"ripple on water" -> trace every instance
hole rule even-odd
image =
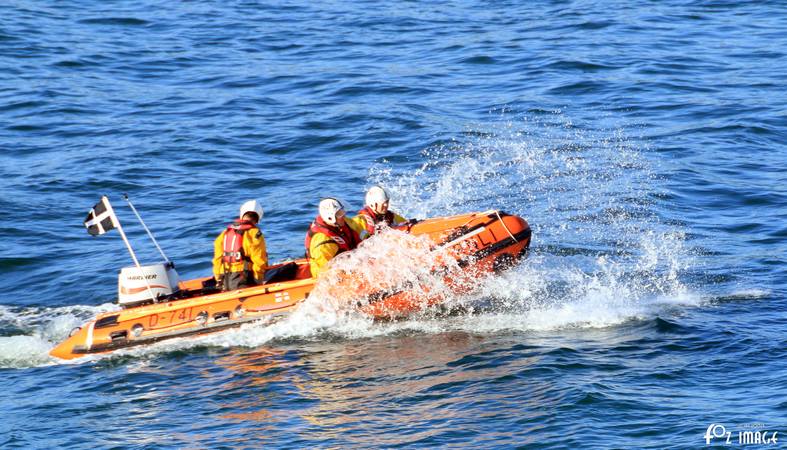
[[[148,21],[141,19],[130,17],[100,17],[96,18],[87,18],[78,20],[78,23],[89,25],[98,25],[123,26],[145,26],[151,24]]]

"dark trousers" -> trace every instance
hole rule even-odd
[[[233,272],[225,273],[222,278],[221,289],[224,291],[229,291],[257,285],[257,283],[251,271],[245,271],[241,272]]]

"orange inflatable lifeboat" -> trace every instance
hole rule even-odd
[[[52,356],[63,359],[72,359],[90,354],[111,352],[118,349],[149,344],[167,339],[211,333],[253,322],[270,323],[288,314],[300,305],[313,292],[317,280],[311,277],[307,260],[303,259],[271,267],[267,273],[272,276],[265,284],[227,292],[218,292],[211,277],[180,282],[176,292],[153,301],[102,314],[80,327],[74,329],[68,338],[49,352]],[[531,229],[524,219],[497,210],[453,216],[427,219],[399,229],[411,235],[423,237],[419,241],[429,243],[425,251],[437,256],[423,262],[429,266],[427,271],[440,277],[452,293],[470,290],[478,277],[506,269],[526,255],[531,241]],[[419,286],[411,280],[368,283],[351,270],[344,270],[325,290],[335,298],[346,299],[365,313],[380,319],[403,317],[445,301],[446,291],[431,292],[428,285]],[[383,259],[372,264],[395,264],[394,260]]]

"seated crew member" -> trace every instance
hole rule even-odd
[[[379,186],[374,186],[367,191],[365,198],[365,206],[353,220],[364,228],[361,232],[361,239],[366,239],[375,233],[379,225],[393,226],[400,225],[407,222],[405,218],[388,209],[390,197],[386,190]]]
[[[339,254],[356,248],[361,240],[355,223],[346,219],[346,213],[344,207],[339,200],[332,198],[324,198],[319,205],[319,213],[310,226],[305,239],[306,257],[308,258],[312,277],[316,277],[325,269],[328,262]]]
[[[263,283],[265,270],[268,264],[268,260],[265,239],[257,224],[263,216],[263,209],[257,200],[249,200],[240,207],[239,219],[230,224],[216,239],[214,243],[213,271],[218,287],[225,291],[243,288]]]

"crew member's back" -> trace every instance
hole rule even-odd
[[[227,227],[216,239],[214,243],[213,274],[218,286],[223,290],[234,290],[263,283],[268,260],[265,239],[257,224],[263,215],[263,209],[257,200],[250,200],[241,205],[239,218]]]

